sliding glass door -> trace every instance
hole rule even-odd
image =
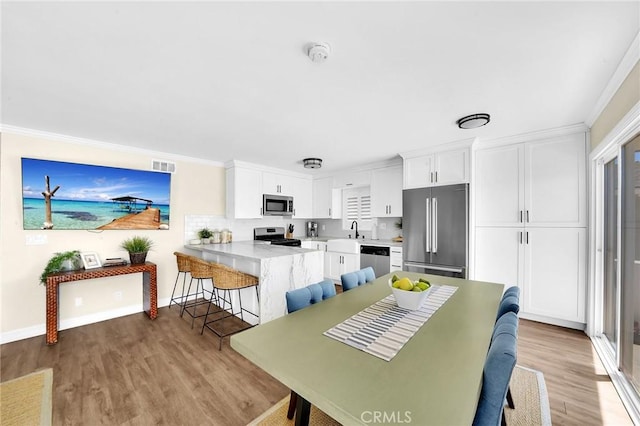
[[[595,245],[601,255],[596,256],[596,265],[595,312],[594,342],[632,418],[640,421],[640,133],[629,140],[612,147],[602,155],[596,179],[596,219],[593,223],[597,228]]]
[[[640,388],[640,225],[640,135],[623,146],[621,156],[622,171],[621,178],[621,231],[620,252],[618,257],[621,261],[620,269],[621,273],[621,332],[620,336],[621,370],[639,392]]]

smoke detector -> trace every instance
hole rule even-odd
[[[325,61],[328,57],[331,51],[330,46],[326,43],[317,43],[315,42],[308,45],[307,50],[307,55],[313,62],[317,63],[321,63]]]

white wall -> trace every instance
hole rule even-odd
[[[184,243],[184,217],[189,214],[219,216],[225,213],[225,170],[221,163],[206,162],[119,147],[111,145],[49,135],[28,136],[3,132],[0,138],[0,343],[41,334],[45,332],[45,287],[39,283],[39,275],[53,253],[67,250],[94,251],[103,259],[107,257],[128,257],[119,247],[120,242],[134,234],[150,236],[156,244],[146,259],[158,265],[158,299],[160,305],[166,304],[171,292],[177,271],[173,252],[181,249]],[[22,217],[21,157],[34,158],[146,170],[150,170],[152,158],[175,162],[178,170],[171,177],[170,230],[139,231],[113,230],[106,231],[23,230]],[[68,283],[60,286],[60,319],[61,329],[142,310],[141,276],[129,275],[117,277]],[[26,237],[34,235],[45,235],[48,243],[41,245],[26,245]],[[76,297],[83,298],[83,305],[75,307]],[[122,292],[122,300],[116,300],[115,292]]]

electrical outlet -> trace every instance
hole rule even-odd
[[[78,307],[83,305],[83,301],[82,297],[76,297],[75,300],[75,306]]]
[[[113,295],[115,300],[117,301],[121,301],[123,296],[123,295],[122,291],[115,291]]]
[[[381,230],[385,230],[386,228],[386,223],[383,222],[379,224],[379,229]]]
[[[323,232],[324,231],[326,230],[326,229],[324,224],[323,223],[321,228]]]

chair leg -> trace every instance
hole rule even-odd
[[[194,310],[193,312],[191,328],[193,329],[196,315],[197,317],[198,296],[201,290],[203,299],[204,299],[204,288],[203,290],[204,284],[202,283],[202,279],[198,278],[197,281],[194,306],[193,305]]]
[[[515,407],[513,399],[510,388],[510,386],[509,385],[506,397],[509,408],[514,409],[515,409]]]
[[[290,420],[293,419],[295,412],[297,401],[297,395],[294,391],[290,391],[290,400],[287,414],[287,418]]]
[[[172,305],[174,300],[175,292],[179,278],[180,274],[180,272],[178,272],[174,285],[170,300],[169,309],[171,309],[171,305]]]
[[[185,303],[183,303],[180,316],[183,317],[184,312],[186,308],[186,300]],[[190,294],[191,284],[192,286],[193,276],[190,280],[190,281],[187,292],[187,296]]]
[[[501,425],[503,426],[507,426],[506,420],[505,417],[504,409],[502,410],[501,421]]]

